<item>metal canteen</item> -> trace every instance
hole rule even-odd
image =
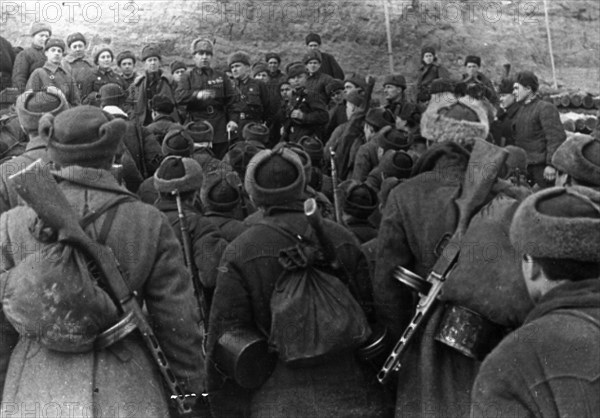
[[[276,353],[269,352],[267,340],[255,330],[243,329],[238,329],[225,332],[219,339],[216,349],[215,356],[215,360],[219,367],[226,375],[234,380],[240,386],[247,389],[255,389],[261,386],[269,377],[274,369],[277,358]]]

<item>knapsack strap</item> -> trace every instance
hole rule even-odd
[[[102,215],[110,209],[115,206],[126,201],[136,201],[133,197],[126,195],[120,195],[108,200],[98,208],[83,216],[79,222],[81,227],[85,230],[86,227],[98,219]]]

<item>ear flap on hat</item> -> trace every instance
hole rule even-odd
[[[53,137],[54,129],[54,122],[55,116],[50,113],[46,113],[40,118],[38,128],[38,132],[40,136],[46,143]]]

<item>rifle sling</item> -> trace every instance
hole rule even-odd
[[[107,238],[115,218],[118,209],[118,205],[127,201],[131,201],[135,200],[130,196],[124,195],[120,195],[107,201],[97,209],[83,216],[79,223],[83,230],[84,229],[98,219],[102,215],[106,212],[106,217],[100,229],[99,236],[94,240],[100,245],[105,246]],[[119,302],[119,295],[116,295],[110,283],[107,282],[106,278],[98,274],[99,278],[99,283],[113,301],[118,308],[121,309]],[[95,273],[97,271],[95,267],[94,269]]]

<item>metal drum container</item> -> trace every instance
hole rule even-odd
[[[481,360],[497,345],[504,336],[506,332],[505,328],[488,320],[478,313],[466,308],[455,305],[446,305],[443,316],[435,336],[436,340],[453,348],[459,351],[466,356],[474,359]]]
[[[420,276],[405,268],[401,266],[397,266],[393,272],[393,277],[400,282],[405,285],[418,292],[419,294],[424,295],[428,294],[431,287],[431,283],[424,279]]]
[[[393,346],[393,342],[390,334],[385,326],[378,324],[373,326],[371,335],[365,344],[357,350],[357,355],[360,360],[372,364],[378,369],[382,366]]]
[[[255,389],[261,386],[269,377],[273,371],[277,358],[276,353],[269,352],[267,340],[260,334],[257,331],[245,329],[239,329],[226,332],[219,339],[215,354],[215,359],[220,369],[240,386],[247,389]]]

